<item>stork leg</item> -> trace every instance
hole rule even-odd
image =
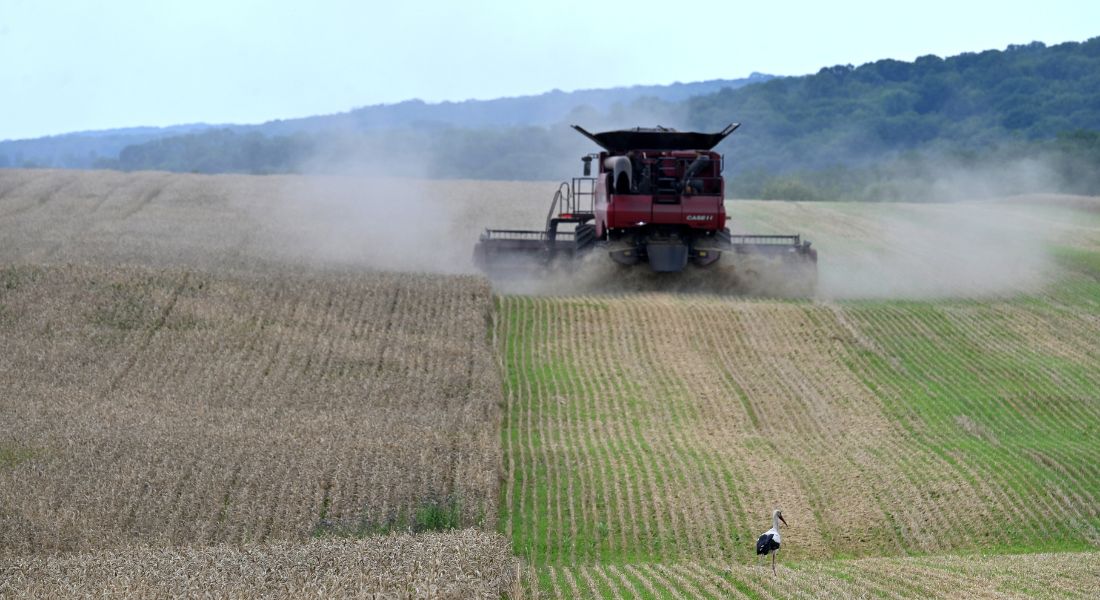
[[[776,550],[771,553],[772,560],[772,564],[773,576],[777,576],[776,571],[775,562]]]

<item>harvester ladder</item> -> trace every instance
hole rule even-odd
[[[579,178],[573,178],[571,184],[573,205],[571,208],[573,213],[593,213],[594,208],[595,190],[596,179],[591,177],[581,177]]]
[[[573,204],[572,191],[568,183],[562,182],[559,187],[554,196],[546,218],[546,230],[550,231],[553,218],[561,214],[569,212],[566,207]]]
[[[583,178],[573,178],[571,182],[562,182],[555,194],[546,217],[546,230],[551,230],[554,219],[561,221],[584,221],[590,219],[593,213],[595,190],[595,178],[581,177]]]

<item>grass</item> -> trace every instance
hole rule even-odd
[[[429,497],[421,500],[411,508],[403,506],[378,519],[371,518],[379,511],[364,509],[356,520],[335,520],[330,518],[331,501],[326,494],[322,504],[318,521],[313,530],[313,536],[320,538],[362,538],[370,536],[404,532],[418,533],[448,531],[461,528],[469,525],[461,502],[457,496]]]
[[[1089,277],[1100,282],[1100,252],[1074,247],[1060,246],[1053,249],[1053,254],[1056,260],[1063,268]]]
[[[0,268],[0,299],[6,293],[17,289],[25,284],[32,283],[38,278],[40,272],[39,269],[25,265],[5,265]]]
[[[852,317],[867,326],[865,331],[889,356],[897,358],[901,368],[891,368],[883,358],[865,355],[865,365],[880,390],[893,415],[910,422],[912,439],[960,469],[969,464],[984,484],[997,486],[1024,499],[1044,496],[1054,488],[1078,498],[1100,498],[1100,479],[1094,466],[1100,462],[1100,452],[1089,435],[1100,423],[1100,407],[1094,345],[1086,343],[1078,356],[1052,356],[1049,350],[1013,335],[1012,324],[994,308],[965,303],[913,306],[867,306],[851,310]],[[1007,539],[999,544],[1000,550],[1020,551],[1080,550],[1094,547],[1100,522],[1093,511],[1083,510],[1084,523],[1071,527],[1072,518],[1055,518],[1043,512],[1032,512],[1027,519],[1002,526]],[[1055,337],[1068,325],[1053,319],[1043,321]],[[1050,314],[1029,305],[1027,312],[1044,319]],[[912,323],[903,329],[891,323]],[[1035,536],[1041,530],[1055,535]],[[1061,503],[1051,499],[1052,507]]]
[[[24,447],[12,444],[4,444],[0,443],[0,468],[4,468],[13,467],[35,456],[35,451],[29,448]]]

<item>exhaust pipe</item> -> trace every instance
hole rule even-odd
[[[629,157],[623,156],[613,156],[605,159],[604,164],[605,169],[612,171],[613,177],[612,181],[613,193],[622,194],[630,193],[632,186],[632,165]],[[625,176],[625,182],[620,178]]]

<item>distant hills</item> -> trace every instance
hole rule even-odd
[[[754,73],[745,79],[720,79],[698,82],[582,90],[567,92],[556,90],[537,95],[484,100],[432,103],[416,100],[362,107],[343,113],[273,121],[257,125],[222,124],[216,125],[200,123],[159,128],[141,127],[82,132],[31,139],[0,141],[0,167],[25,167],[93,168],[117,159],[124,148],[170,137],[216,130],[267,136],[284,136],[298,134],[342,134],[383,131],[407,128],[492,128],[526,126],[547,126],[561,121],[575,111],[610,111],[617,105],[627,105],[643,97],[671,102],[770,80],[772,75]],[[222,134],[212,134],[216,140],[232,139]]]
[[[575,111],[609,111],[616,105],[627,105],[642,98],[649,98],[667,102],[678,102],[697,96],[738,89],[747,85],[772,80],[774,76],[755,72],[746,78],[728,80],[722,79],[665,85],[644,85],[566,92],[555,90],[538,95],[484,100],[432,103],[414,100],[394,104],[363,107],[342,114],[274,121],[252,128],[241,128],[271,135],[282,135],[338,129],[342,131],[373,131],[409,127],[491,128],[525,126],[548,126],[560,122]]]
[[[123,148],[156,139],[206,130],[214,126],[203,124],[191,124],[166,127],[137,127],[95,131],[79,132],[29,139],[0,141],[0,167],[32,167],[91,168],[98,161],[105,159],[116,159]]]
[[[399,176],[486,179],[561,179],[578,174],[579,156],[596,149],[567,126],[576,122],[594,130],[657,124],[695,130],[717,130],[736,120],[744,126],[717,148],[725,154],[731,193],[742,196],[806,199],[916,199],[943,196],[940,180],[980,174],[995,185],[971,185],[972,189],[991,194],[1054,191],[1100,194],[1100,39],[1049,45],[1038,42],[948,57],[922,56],[911,62],[886,59],[858,66],[838,64],[799,78],[756,74],[746,79],[543,94],[518,98],[430,104],[418,101],[360,108],[342,114],[278,121],[252,126],[186,126],[178,130],[112,132],[0,143],[0,165],[90,166],[128,170],[151,169],[208,173],[239,172],[376,173]]]

